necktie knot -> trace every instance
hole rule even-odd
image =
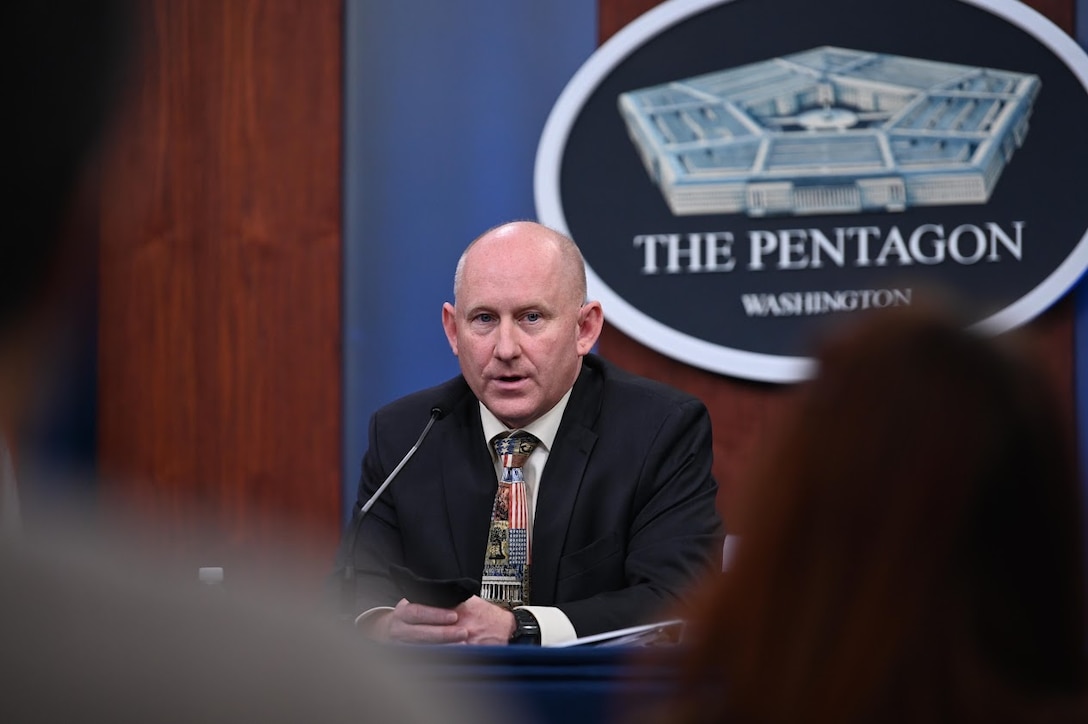
[[[522,431],[515,431],[504,437],[498,437],[493,441],[493,445],[504,469],[519,469],[523,467],[527,459],[538,443],[537,439],[529,433]]]

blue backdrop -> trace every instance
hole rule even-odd
[[[535,217],[532,187],[534,155],[548,113],[567,81],[597,47],[597,0],[552,0],[532,3],[501,0],[461,0],[451,4],[424,0],[348,1],[346,5],[344,339],[344,434],[343,483],[345,516],[351,512],[370,414],[381,405],[411,391],[443,381],[458,369],[440,328],[440,304],[452,298],[452,271],[463,246],[486,228],[509,219]],[[1081,454],[1088,454],[1088,285],[1082,279],[1077,292],[1077,388]],[[1088,0],[1077,0],[1077,33],[1082,46],[1088,46]]]
[[[567,81],[597,47],[597,0],[549,0],[545,2],[509,2],[505,0],[460,0],[452,4],[424,0],[369,0],[346,3],[344,338],[344,507],[348,513],[355,494],[370,414],[381,405],[408,392],[444,381],[459,369],[441,331],[441,304],[452,299],[452,269],[466,244],[489,227],[511,219],[535,217],[532,183],[536,147],[548,114]]]

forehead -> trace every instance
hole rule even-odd
[[[558,263],[561,255],[559,242],[549,230],[534,226],[510,225],[496,230],[476,241],[469,249],[466,255],[466,264],[476,266],[495,262],[513,265]]]
[[[458,303],[470,305],[507,305],[520,306],[536,304],[556,305],[572,294],[572,280],[567,272],[558,246],[552,239],[509,236],[481,239],[466,253]]]

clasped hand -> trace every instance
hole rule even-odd
[[[477,596],[473,596],[453,608],[438,608],[410,602],[406,599],[401,599],[393,610],[382,615],[374,624],[372,630],[374,637],[380,640],[422,644],[453,644],[506,645],[513,633],[515,626],[513,614],[508,610],[484,600]]]

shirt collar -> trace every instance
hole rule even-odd
[[[528,425],[519,429],[526,431],[536,437],[545,450],[550,451],[558,430],[564,412],[572,392],[573,386],[549,411]],[[485,439],[489,443],[496,436],[510,429],[495,417],[481,402],[479,406]]]

